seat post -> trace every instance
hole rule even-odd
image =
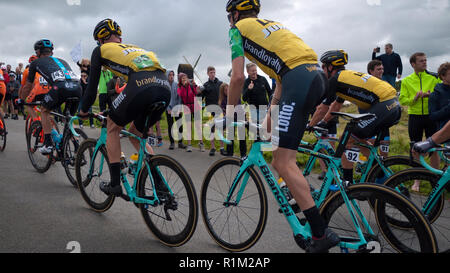
[[[356,126],[357,126],[357,122],[356,122],[353,120],[351,120],[346,126],[342,135],[339,141],[339,143],[335,153],[334,157],[339,158],[341,157],[344,152],[346,148],[346,146],[351,136],[351,134]]]

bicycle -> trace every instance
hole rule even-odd
[[[0,151],[3,152],[6,146],[7,135],[8,133],[6,129],[6,124],[2,114],[0,112]]]
[[[60,117],[64,124],[62,135],[57,128],[58,127],[52,129],[52,139],[55,145],[55,151],[48,155],[43,155],[37,150],[44,145],[44,134],[40,118],[31,122],[26,136],[27,146],[27,153],[34,168],[40,173],[45,173],[50,168],[51,164],[60,161],[71,184],[76,187],[75,172],[75,160],[76,152],[82,139],[88,139],[87,135],[79,128],[74,129],[77,135],[73,134],[71,128],[69,128],[69,122],[72,117],[69,112],[69,110],[73,104],[77,104],[80,100],[77,98],[68,98],[66,101],[66,105],[64,114],[60,114],[52,111],[51,114]],[[36,106],[40,105],[43,103],[38,101],[39,102],[25,103],[23,105]]]
[[[372,114],[354,115],[343,113],[333,113],[351,118],[334,156],[321,153],[305,148],[301,148],[302,152],[316,156],[328,162],[328,169],[320,190],[314,196],[314,200],[326,222],[342,238],[339,247],[342,252],[370,252],[374,251],[423,252],[437,252],[437,247],[435,237],[428,221],[418,208],[409,200],[398,192],[388,187],[376,184],[366,183],[350,185],[342,181],[338,171],[342,155],[349,138],[349,134],[359,121],[372,117]],[[244,251],[253,246],[260,238],[264,230],[267,219],[268,203],[263,181],[255,168],[259,169],[293,232],[294,238],[299,247],[306,250],[311,241],[311,233],[309,225],[306,220],[297,217],[275,179],[261,152],[262,148],[271,148],[271,144],[258,139],[253,144],[248,156],[243,158],[227,157],[219,160],[210,167],[203,181],[201,192],[201,209],[204,222],[209,234],[219,246],[229,251]],[[393,230],[386,220],[386,215],[395,215],[415,224],[408,232],[411,239],[406,246],[404,240],[398,240],[400,230]],[[327,197],[332,180],[336,180],[340,190]],[[243,126],[243,122],[233,122],[233,126]],[[230,141],[221,136],[226,143]],[[369,203],[373,201],[373,209]],[[249,126],[259,126],[246,123]]]
[[[389,156],[385,158],[381,156],[378,152],[379,149],[384,149],[386,152],[386,148],[379,144],[382,137],[382,131],[376,137],[376,139],[373,145],[357,141],[355,145],[368,149],[370,154],[366,162],[362,164],[358,161],[360,154],[358,150],[347,150],[346,155],[347,159],[352,162],[357,164],[357,171],[359,168],[360,178],[353,181],[356,183],[368,182],[381,184],[394,173],[405,168],[407,169],[421,166],[419,162],[408,156],[399,155]],[[318,127],[314,127],[313,133],[317,140],[315,143],[301,142],[300,146],[307,148],[316,152],[326,153],[330,155],[334,154],[335,150],[330,142],[337,142],[340,140],[328,137],[328,130]],[[308,159],[303,174],[305,177],[310,175],[317,159],[313,154]]]
[[[188,173],[176,160],[166,155],[151,155],[145,149],[147,143],[149,123],[147,124],[152,113],[160,112],[165,107],[165,103],[157,103],[150,106],[146,114],[147,118],[143,137],[139,137],[125,130],[120,131],[122,135],[138,139],[140,144],[137,161],[131,164],[126,172],[127,162],[122,160],[121,180],[125,189],[126,193],[121,196],[124,200],[134,203],[140,210],[146,224],[150,230],[163,244],[173,247],[181,246],[190,240],[196,228],[198,217],[198,203],[195,188]],[[76,174],[78,187],[84,200],[90,208],[97,212],[105,212],[111,207],[115,199],[114,195],[106,195],[99,188],[100,182],[110,182],[110,172],[108,156],[106,149],[107,121],[105,112],[103,115],[95,114],[90,115],[102,123],[101,134],[97,140],[89,138],[82,142],[76,158]],[[127,177],[127,172],[134,180],[131,186]]]
[[[432,226],[437,238],[439,239],[439,248],[444,252],[450,253],[450,174],[450,169],[445,167],[443,171],[430,166],[425,160],[423,155],[419,155],[422,168],[414,168],[401,171],[395,174],[386,180],[384,184],[401,192],[412,200],[422,211],[428,219]],[[409,229],[410,225],[398,219],[392,218],[388,222],[401,228]],[[445,147],[441,148],[433,148],[427,152],[438,152],[442,154],[450,152],[450,148]],[[411,187],[416,180],[420,181],[420,192],[412,191]]]

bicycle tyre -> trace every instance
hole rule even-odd
[[[163,202],[155,207],[147,204],[139,204],[139,208],[146,224],[152,233],[165,245],[172,247],[178,247],[188,242],[191,238],[196,228],[198,220],[198,202],[195,188],[189,175],[183,167],[174,159],[166,155],[155,155],[150,158],[149,166],[157,167],[166,180],[176,199],[172,199],[171,194],[165,194],[163,190],[161,191],[157,189],[158,199]],[[148,175],[148,170],[145,164],[138,175],[137,196],[143,198],[153,198],[153,188]],[[175,177],[177,179],[168,181],[166,179]],[[175,202],[176,207],[172,207]],[[167,174],[170,170],[170,175]]]
[[[383,165],[388,168],[398,165],[399,166],[407,166],[410,168],[422,167],[420,163],[416,160],[410,158],[409,156],[396,155],[394,156],[390,156],[384,159],[383,161]],[[379,173],[383,171],[382,170],[380,166],[375,162],[371,169],[369,171],[367,177],[367,181],[364,182],[376,183],[375,182]]]
[[[229,251],[236,252],[240,252],[248,249],[254,245],[260,238],[263,233],[266,224],[268,208],[267,203],[267,197],[264,186],[260,177],[253,167],[246,170],[249,175],[249,177],[245,190],[239,205],[233,205],[225,206],[224,200],[228,193],[230,186],[238,172],[241,165],[241,160],[234,157],[228,157],[219,160],[210,167],[203,181],[201,192],[201,209],[204,223],[210,235],[219,246]],[[241,222],[239,218],[234,223],[231,215],[238,217],[240,211],[249,214],[254,210],[256,214],[253,219],[249,216],[250,221],[245,221]],[[241,178],[231,200],[235,200],[236,193],[242,183],[243,178]],[[228,182],[220,178],[216,178],[216,175],[224,174],[224,178],[229,178]],[[237,238],[233,236],[241,237],[241,235],[244,231],[248,234],[247,238]],[[231,170],[226,170],[227,166],[231,167]],[[251,206],[260,206],[256,208],[251,208]],[[225,237],[223,232],[228,232]],[[219,192],[222,188],[225,191]],[[255,198],[250,200],[253,196]]]
[[[88,138],[85,132],[79,128],[74,128],[75,132],[81,136],[76,138],[70,131],[66,133],[62,142],[62,154],[64,158],[60,159],[70,183],[75,187],[77,187],[75,168],[75,163],[77,150],[80,146],[80,143],[84,140]],[[70,144],[74,144],[73,148]]]
[[[441,193],[436,193],[433,189],[437,186],[440,176],[422,168],[413,168],[397,173],[388,179],[385,183],[386,186],[398,189],[420,208],[423,208],[431,194],[435,194],[436,201],[435,205],[426,216],[431,224],[435,233],[439,240],[439,247],[442,252],[450,252],[450,239],[448,235],[450,232],[450,228],[448,224],[448,220],[450,217],[450,205],[445,196],[448,195],[448,187],[450,183],[447,183],[447,187],[444,187]],[[421,188],[430,188],[419,193],[411,191],[409,187],[415,180],[421,181]],[[390,217],[388,220],[390,224],[397,226],[400,228],[411,228],[409,224]]]
[[[0,113],[0,116],[1,122],[3,126],[2,127],[4,128],[0,128],[1,131],[0,136],[0,151],[3,152],[5,150],[7,138],[7,133],[6,124],[4,120],[4,119]]]
[[[115,199],[115,195],[107,195],[102,192],[99,187],[99,183],[103,181],[110,182],[110,175],[106,176],[103,171],[108,170],[109,175],[111,172],[107,152],[105,146],[100,147],[97,153],[94,155],[94,150],[98,140],[88,138],[82,142],[77,152],[75,160],[75,169],[77,186],[84,200],[90,208],[97,212],[105,212],[111,207]],[[102,160],[100,156],[103,156],[104,163],[102,173],[102,177],[99,177],[98,168],[95,167],[95,163],[97,159]],[[89,170],[91,161],[94,161],[94,172],[97,171],[91,178],[87,174]],[[87,167],[87,171],[82,172],[82,167]]]
[[[52,163],[53,159],[53,155],[42,155],[38,150],[38,148],[43,146],[44,140],[44,135],[42,125],[40,121],[35,121],[31,123],[29,131],[26,136],[27,144],[27,152],[30,160],[34,168],[40,173],[45,173],[50,167]],[[39,162],[42,161],[42,163]]]
[[[366,201],[368,203],[365,207],[364,217],[369,218],[373,212],[373,221],[377,223],[370,226],[374,231],[378,231],[377,236],[367,236],[373,241],[377,241],[384,252],[392,251],[405,253],[414,252],[423,252],[436,253],[438,250],[436,239],[434,233],[428,220],[419,209],[408,198],[391,188],[382,185],[367,183],[348,186],[346,193],[349,199],[356,202]],[[336,192],[324,201],[320,209],[321,214],[332,229],[341,236],[344,233],[349,233],[349,228],[339,228],[338,224],[346,224],[342,221],[343,213],[347,208],[344,199],[340,192]],[[386,204],[392,207],[391,213],[401,213],[410,223],[414,223],[413,228],[407,231],[407,238],[411,238],[411,242],[407,245],[398,233],[405,230],[395,229],[387,220]],[[373,200],[374,208],[369,205]],[[414,232],[414,238],[411,237],[411,232]],[[379,230],[374,229],[376,224]],[[351,219],[346,222],[352,222]],[[384,238],[386,242],[381,241]],[[338,211],[341,206],[343,208]],[[364,208],[360,205],[363,210]]]

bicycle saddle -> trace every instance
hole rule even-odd
[[[331,115],[336,116],[340,116],[346,119],[350,119],[356,122],[364,120],[367,120],[376,117],[376,115],[371,113],[359,114],[353,114],[341,112],[331,112]]]

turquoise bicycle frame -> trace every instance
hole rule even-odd
[[[261,150],[267,148],[271,150],[273,145],[269,142],[255,141],[252,146],[248,156],[242,160],[242,164],[231,186],[224,203],[225,206],[238,205],[243,194],[249,178],[249,173],[247,170],[255,166],[259,168],[271,190],[293,232],[296,239],[307,240],[311,239],[311,229],[308,223],[302,224],[299,219],[295,214],[278,184],[276,179],[263,156]],[[343,197],[349,212],[352,216],[352,220],[359,237],[359,242],[352,238],[348,240],[341,240],[340,245],[341,249],[359,249],[367,243],[356,215],[358,216],[370,234],[374,235],[374,233],[360,209],[354,200],[350,201],[345,192],[345,187],[339,175],[338,169],[341,163],[341,159],[325,155],[309,149],[299,148],[301,151],[323,159],[329,162],[329,167],[323,183],[318,194],[318,198],[314,199],[317,207],[320,207],[326,198],[333,179],[337,179],[340,191]],[[221,139],[227,144],[232,143],[221,135]],[[232,195],[237,190],[236,199],[232,202]],[[234,122],[233,125],[238,126],[242,126],[241,122]],[[237,186],[242,178],[242,182],[238,190]]]
[[[147,138],[141,138],[125,130],[121,130],[121,134],[138,139],[140,143],[140,148],[138,154],[137,168],[135,171],[133,185],[131,186],[129,182],[125,171],[121,170],[121,180],[122,180],[127,193],[126,200],[136,203],[140,203],[148,205],[155,206],[161,203],[156,193],[156,189],[154,180],[149,163],[145,159],[145,165],[148,171],[148,175],[151,181],[153,189],[153,198],[146,198],[138,197],[136,189],[140,171],[142,170],[144,158],[150,156],[145,150],[147,142]],[[107,134],[107,127],[102,126],[100,135],[98,139],[93,153],[92,158],[96,158],[99,151],[102,146],[106,146]],[[171,195],[173,196],[173,193],[166,180],[157,167],[156,166],[155,170],[165,184]],[[99,169],[97,175],[101,177],[105,161],[103,154],[102,154]],[[91,160],[88,175],[89,178],[93,176],[94,168],[94,162]],[[78,135],[73,128],[73,121],[79,117],[73,117],[70,122],[70,129],[75,136],[79,136]]]

